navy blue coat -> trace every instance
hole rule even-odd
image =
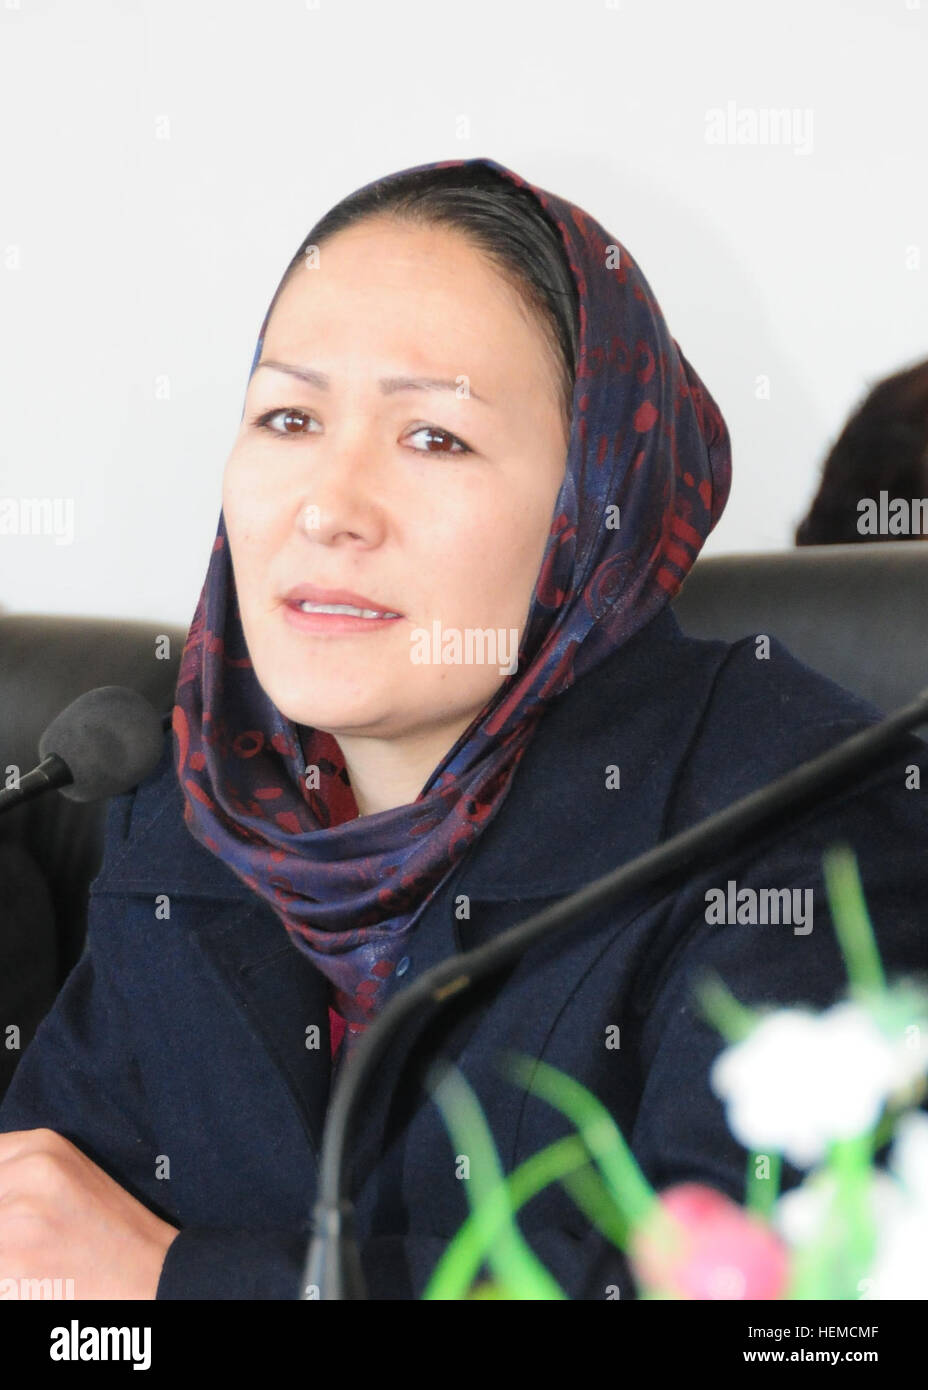
[[[536,945],[502,975],[430,1020],[405,1027],[385,1061],[368,1100],[355,1148],[354,1182],[363,1265],[373,1299],[418,1298],[443,1248],[469,1212],[450,1137],[421,1079],[436,1051],[454,1059],[479,1096],[506,1172],[571,1129],[558,1112],[501,1077],[494,1060],[503,1046],[539,1057],[583,1082],[607,1105],[654,1185],[696,1178],[741,1199],[747,1162],[707,1081],[710,1063],[724,1042],[694,1003],[692,980],[708,966],[746,1003],[828,1005],[847,984],[822,885],[821,850],[839,838],[854,846],[888,973],[926,970],[927,793],[905,786],[905,767],[916,761],[928,786],[928,745],[912,737],[908,747],[844,798],[824,803],[671,888],[652,890],[592,916],[561,939]],[[46,1126],[66,1136],[134,1195],[181,1230],[165,1257],[157,1298],[298,1298],[330,1082],[328,982],[290,942],[278,917],[185,829],[168,734],[160,766],[134,791],[109,802],[103,866],[92,887],[87,948],[22,1058],[0,1110],[0,1132]],[[435,898],[416,931],[401,989],[437,961],[491,937],[876,720],[879,712],[800,663],[774,640],[769,660],[757,659],[753,637],[730,644],[689,639],[668,609],[553,704],[540,724],[501,809]],[[624,1257],[592,1228],[557,1184],[534,1197],[520,1215],[526,1237],[572,1299],[635,1296]],[[814,926],[707,924],[706,891],[731,879],[741,888],[813,888]],[[307,1027],[318,1025],[322,1045],[307,1049]],[[607,788],[609,767],[619,766],[620,786]],[[454,910],[462,894],[470,901],[469,919]],[[158,916],[159,895],[169,896],[170,917]],[[786,1165],[785,1186],[801,1176]],[[616,1024],[620,1047],[606,1045]]]

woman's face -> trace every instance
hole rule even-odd
[[[560,404],[558,365],[540,327],[516,294],[470,244],[451,229],[413,226],[382,217],[358,224],[321,244],[318,268],[300,267],[276,303],[247,393],[244,416],[224,472],[223,505],[244,633],[258,681],[281,713],[298,724],[338,734],[393,738],[466,728],[506,678],[498,651],[472,644],[470,662],[450,663],[434,640],[426,649],[421,634],[459,632],[463,656],[468,632],[491,629],[507,642],[514,628],[513,667],[565,469],[568,440]],[[284,596],[301,583],[350,591],[401,617],[348,631],[300,629]]]

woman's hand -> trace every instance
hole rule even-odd
[[[154,1299],[166,1251],[179,1231],[141,1204],[66,1138],[46,1127],[0,1134],[0,1297],[9,1297],[7,1280],[61,1280],[67,1297],[78,1299]]]

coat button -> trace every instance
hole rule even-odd
[[[396,966],[395,973],[398,977],[404,975],[410,966],[411,960],[410,956],[405,956],[400,959]]]

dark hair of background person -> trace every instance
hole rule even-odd
[[[879,382],[850,417],[825,462],[819,489],[807,514],[795,531],[796,546],[894,540],[924,540],[922,534],[861,534],[857,526],[860,518],[858,503],[865,498],[877,499],[882,489],[892,498],[911,500],[928,496],[928,359]]]
[[[569,431],[579,346],[579,297],[559,231],[532,193],[489,168],[463,170],[453,168],[417,171],[376,182],[352,194],[334,206],[312,227],[284,274],[273,299],[269,314],[284,288],[302,264],[307,246],[320,246],[327,239],[370,216],[388,214],[412,223],[450,226],[470,238],[534,312],[561,367],[561,398],[564,417]]]

